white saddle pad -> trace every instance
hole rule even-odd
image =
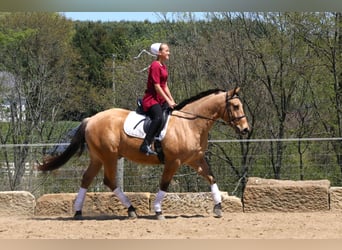
[[[137,113],[135,111],[131,111],[127,117],[124,123],[124,130],[127,135],[134,137],[141,138],[141,139],[145,138],[146,133],[144,131],[143,127],[145,116]],[[156,139],[160,140],[161,141],[165,137],[166,131],[170,117],[171,116],[169,116],[163,129],[160,134]]]

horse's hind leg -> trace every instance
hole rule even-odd
[[[104,183],[118,198],[121,202],[128,210],[128,217],[131,218],[137,218],[137,213],[136,215],[135,209],[132,205],[129,199],[124,193],[121,189],[120,187],[117,187],[116,180],[117,158],[109,160],[104,164]]]
[[[75,214],[74,217],[76,219],[81,219],[82,217],[82,210],[87,190],[94,178],[98,173],[102,166],[102,164],[100,161],[92,159],[87,169],[84,173],[82,177],[81,186],[76,198],[74,205]]]

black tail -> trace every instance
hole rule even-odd
[[[74,155],[79,151],[78,155],[80,156],[83,153],[85,145],[85,130],[87,123],[85,119],[80,125],[72,139],[70,144],[62,154],[48,158],[48,159],[44,160],[43,164],[42,164],[38,166],[38,170],[43,171],[51,171],[57,169],[63,165]]]

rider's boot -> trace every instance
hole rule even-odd
[[[152,149],[149,143],[148,143],[146,139],[145,139],[140,147],[140,152],[141,152],[147,155],[157,155],[157,153],[153,150]]]

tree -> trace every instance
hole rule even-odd
[[[69,68],[73,59],[70,43],[73,31],[72,23],[59,15],[54,13],[12,13],[2,17],[0,26],[1,42],[1,48],[0,69],[12,75],[12,81],[7,83],[7,91],[2,93],[2,98],[10,104],[10,122],[1,124],[0,137],[1,143],[24,144],[42,141],[48,141],[55,127],[54,122],[59,121],[63,101],[70,86],[69,77]],[[19,189],[25,172],[25,165],[28,155],[28,147],[21,146],[12,148],[14,153],[10,154],[6,149],[3,153],[9,169],[10,162],[14,164],[14,172],[8,174],[10,189],[15,190]]]
[[[305,15],[305,20],[297,25],[303,30],[303,39],[319,62],[315,67],[316,73],[311,84],[309,86],[314,96],[319,96],[324,98],[316,98],[314,101],[315,112],[327,135],[342,138],[342,13],[309,13]],[[337,162],[340,168],[342,174],[342,141],[331,141],[336,156]]]
[[[285,137],[287,132],[286,128],[288,115],[298,105],[296,95],[298,88],[305,83],[300,76],[301,65],[305,64],[305,51],[303,44],[299,38],[298,30],[290,24],[290,17],[295,13],[277,13],[251,14],[247,17],[243,12],[240,16],[244,23],[245,33],[248,38],[250,46],[249,52],[256,64],[255,70],[253,73],[256,80],[262,84],[266,91],[264,97],[269,107],[263,115],[265,124],[267,124],[268,132],[263,136],[268,137],[281,139]],[[282,157],[285,147],[281,140],[274,142],[271,141],[269,149],[275,178],[279,179],[281,175]]]

